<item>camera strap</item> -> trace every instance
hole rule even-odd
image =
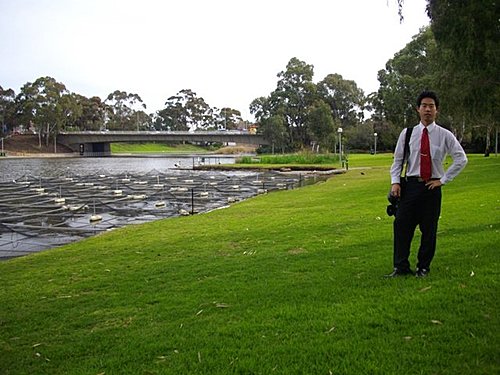
[[[401,169],[402,173],[404,168],[404,173],[403,177],[406,177],[408,165],[408,161],[410,152],[409,143],[413,129],[413,127],[408,127],[407,129],[406,127],[406,132],[404,150],[404,154]]]

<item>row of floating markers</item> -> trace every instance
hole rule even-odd
[[[95,200],[94,202],[94,213],[90,217],[88,222],[93,223],[98,222],[102,220],[102,216],[95,213]],[[61,196],[61,187],[60,189],[59,197],[54,199],[54,202],[58,204],[64,204],[66,200],[65,198]],[[132,199],[145,199],[148,197],[144,194],[137,194],[128,196]],[[122,196],[124,190],[116,189],[112,191],[114,196]],[[32,189],[35,192],[41,194],[45,192],[45,188],[40,187]],[[95,186],[95,184],[91,182],[89,183],[80,183],[82,182],[76,184],[76,186]],[[166,203],[163,201],[159,201],[155,203],[155,207],[165,207]],[[165,186],[163,184],[159,184],[159,176],[157,176],[158,183],[152,186],[155,188],[162,188]],[[76,210],[81,208],[83,206],[68,206],[68,210]],[[146,185],[148,181],[136,181],[133,183],[140,185]],[[128,178],[124,178],[119,181],[125,183],[132,181]],[[75,179],[68,177],[64,180],[71,182]],[[106,178],[106,175],[99,175],[100,178]],[[40,185],[41,187],[41,178],[40,180]]]
[[[166,176],[165,181],[175,181],[180,184],[189,185],[187,186],[172,186],[167,190],[165,184],[160,182],[160,175],[154,176],[156,180],[152,185],[151,181],[139,180],[133,181],[127,174],[124,178],[108,177],[104,174],[100,174],[98,179],[116,178],[116,188],[111,191],[112,196],[117,197],[124,196],[124,190],[118,188],[118,183],[123,183],[127,184],[127,189],[134,190],[134,186],[147,186],[156,190],[166,190],[170,193],[175,192],[181,193],[191,191],[191,212],[194,213],[194,189],[204,189],[196,195],[199,198],[209,198],[208,187],[215,187],[214,196],[212,199],[218,199],[225,194],[242,190],[240,186],[232,181],[233,178],[242,179],[240,177],[219,175],[217,181],[214,176],[208,176],[208,180],[202,182],[191,179],[182,178],[182,176]],[[83,208],[89,209],[88,205],[80,204],[76,205],[68,203],[61,190],[61,186],[68,187],[66,183],[76,182],[69,188],[70,194],[77,194],[77,198],[85,198],[85,194],[81,193],[86,190],[90,194],[94,189],[99,190],[109,189],[110,186],[104,186],[94,182],[76,180],[72,177],[66,177],[59,181],[59,195],[52,200],[57,204],[62,206],[70,211],[77,211]],[[271,183],[276,189],[283,189],[287,187],[287,184],[279,182],[275,184],[271,182],[276,177],[270,176],[267,182],[261,180],[258,175],[252,180],[246,182],[251,184],[244,189],[252,189],[252,185],[262,185],[262,187],[254,187],[253,193],[262,194],[268,192],[265,185]],[[148,198],[148,194],[141,194],[137,193],[125,195],[125,199],[138,200],[143,200]],[[52,193],[46,193],[46,189],[42,187],[42,179],[41,177],[39,187],[31,189],[37,194],[44,195],[54,194]],[[90,216],[89,221],[94,222],[102,220],[102,216],[95,213],[95,200],[94,203],[94,213]],[[166,201],[162,199],[154,202],[154,207],[161,208],[166,206]],[[232,203],[242,198],[230,196],[226,198],[228,203]],[[188,197],[182,197],[175,196],[174,199],[184,200]],[[220,184],[224,186],[223,190],[215,188]],[[88,188],[84,189],[72,190],[71,187]],[[186,210],[180,209],[179,213],[184,215]],[[49,184],[55,185],[54,181],[49,178]],[[242,193],[251,195],[251,191],[247,191],[247,193]],[[25,185],[29,186],[30,182],[26,182]],[[87,194],[87,199],[92,196]],[[158,195],[157,192],[152,195]],[[109,190],[106,191],[110,194]]]
[[[282,174],[274,172],[257,173],[248,171],[232,173],[205,171],[170,170],[167,174],[162,172],[141,174],[133,173],[103,174],[99,172],[89,175],[47,175],[43,177],[24,175],[15,180],[0,182],[0,235],[4,232],[4,237],[0,239],[0,258],[11,256],[9,252],[23,251],[30,252],[38,251],[133,223],[142,223],[160,218],[166,218],[210,211],[224,207],[231,203],[270,191],[288,188],[301,181],[291,174]],[[6,239],[5,233],[10,233],[14,236]],[[32,245],[40,239],[39,245]]]

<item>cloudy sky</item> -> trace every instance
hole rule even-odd
[[[0,87],[14,89],[17,95],[21,86],[43,76],[49,76],[66,85],[68,90],[89,97],[98,95],[102,99],[115,90],[139,94],[150,113],[160,109],[168,98],[183,89],[192,89],[212,107],[230,107],[241,111],[245,119],[252,120],[247,108],[253,99],[270,94],[276,87],[278,74],[293,56],[314,66],[314,81],[318,82],[331,73],[341,74],[345,79],[354,80],[367,94],[378,89],[377,72],[429,22],[425,12],[426,0],[406,0],[404,10],[405,21],[400,23],[395,0],[115,0],[0,0]]]

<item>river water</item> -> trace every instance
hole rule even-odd
[[[35,158],[0,158],[0,182],[16,180],[26,175],[53,177],[73,173],[85,175],[102,172],[116,174],[124,172],[135,173],[145,173],[155,170],[162,172],[175,168],[178,169],[190,168],[201,163],[208,164],[233,164],[236,158],[229,156],[183,156],[155,156],[87,158],[81,157]]]
[[[225,207],[234,202],[273,190],[290,189],[314,182],[318,176],[304,178],[298,174],[286,174],[275,172],[194,170],[193,165],[228,164],[234,163],[234,156],[207,156],[141,157],[70,158],[0,158],[0,260],[23,255],[56,247],[126,225],[143,223],[159,219],[205,212]]]

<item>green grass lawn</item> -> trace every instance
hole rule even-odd
[[[210,213],[131,226],[56,249],[0,263],[0,374],[403,374],[500,374],[499,276],[500,222],[500,159],[471,155],[469,165],[455,181],[444,187],[437,252],[429,278],[384,279],[382,275],[392,270],[392,220],[385,213],[390,155],[350,155],[350,171],[317,185],[259,196]],[[410,260],[415,263],[416,243]]]
[[[136,153],[140,154],[155,153],[194,153],[207,152],[206,148],[201,147],[190,144],[184,144],[174,145],[162,143],[111,143],[111,151],[113,154],[126,153]]]

